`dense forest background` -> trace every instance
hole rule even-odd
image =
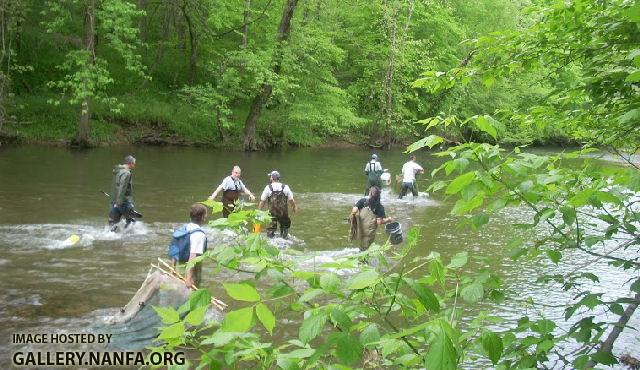
[[[468,118],[485,112],[524,111],[543,99],[550,89],[540,82],[546,71],[516,75],[504,79],[487,78],[438,93],[412,86],[423,72],[445,70],[474,63],[474,43],[496,31],[517,31],[538,21],[526,11],[529,0],[440,0],[426,1],[404,0],[252,0],[234,1],[212,0],[73,0],[59,1],[3,0],[0,18],[2,56],[0,136],[5,140],[74,143],[80,145],[127,142],[233,146],[251,150],[292,145],[313,145],[337,141],[381,147],[411,142],[425,135],[422,119],[440,114]],[[541,127],[522,125],[508,127],[500,142],[566,142],[571,140],[558,124]],[[480,133],[452,129],[447,133],[452,140]]]

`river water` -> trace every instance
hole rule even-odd
[[[10,364],[12,354],[19,346],[11,344],[11,334],[18,332],[70,332],[89,325],[105,312],[125,305],[140,286],[156,257],[164,257],[172,228],[187,221],[190,204],[207,198],[236,163],[243,168],[242,180],[257,197],[267,183],[267,173],[277,169],[282,175],[282,181],[290,186],[300,207],[300,212],[292,215],[291,241],[278,241],[280,247],[298,251],[303,257],[302,268],[358,251],[348,243],[346,218],[352,205],[361,197],[366,180],[363,170],[371,152],[360,149],[293,149],[279,152],[257,153],[233,152],[201,148],[157,147],[130,147],[100,148],[87,151],[71,151],[61,148],[23,146],[0,148],[0,319],[0,365]],[[423,234],[415,253],[426,256],[435,250],[447,259],[462,250],[483,258],[473,261],[473,268],[490,268],[501,273],[510,294],[503,305],[482,304],[469,310],[487,309],[511,323],[522,315],[527,297],[549,305],[531,312],[531,316],[563,317],[563,311],[553,306],[570,298],[559,289],[536,283],[536,278],[542,273],[570,271],[577,262],[567,255],[559,266],[543,261],[511,261],[505,244],[515,234],[509,223],[527,222],[531,216],[525,209],[509,208],[479,232],[457,226],[458,218],[449,215],[453,201],[422,193],[418,198],[397,199],[397,187],[383,190],[383,201],[387,214],[399,220],[405,229],[409,226],[419,227]],[[144,219],[125,233],[113,234],[105,227],[108,208],[107,199],[99,190],[109,191],[113,167],[129,152],[139,159],[133,176],[136,208],[144,214]],[[599,286],[604,293],[628,292],[628,275],[610,273]],[[640,356],[640,341],[637,334],[626,331],[618,342],[615,352]],[[384,167],[397,174],[407,157],[399,150],[377,152]],[[439,164],[439,159],[422,153],[418,159],[428,173]],[[64,241],[73,233],[81,236],[80,242],[72,246]],[[594,263],[588,271],[609,271],[605,263]],[[208,281],[215,293],[220,289],[219,282]],[[637,313],[630,324],[640,325]],[[427,188],[426,180],[420,180],[419,187]],[[221,237],[214,231],[210,231],[210,238]],[[377,242],[384,242],[379,230]],[[603,319],[613,320],[618,317],[612,315]]]

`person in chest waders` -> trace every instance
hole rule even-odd
[[[392,217],[386,217],[385,210],[380,201],[380,188],[374,186],[370,188],[369,195],[357,201],[352,209],[350,222],[352,227],[351,240],[358,239],[360,246],[360,250],[364,251],[368,249],[375,239],[376,232],[378,225],[384,224],[392,221]]]
[[[272,217],[272,221],[267,230],[267,236],[271,238],[275,236],[278,224],[280,224],[280,236],[285,239],[288,237],[288,233],[291,223],[288,213],[288,205],[291,204],[293,212],[297,212],[298,208],[293,196],[293,194],[288,185],[280,183],[280,173],[277,171],[273,171],[268,174],[271,184],[267,185],[262,193],[258,207],[259,209],[263,208],[266,202],[268,202],[270,213]]]
[[[367,196],[371,187],[374,186],[381,188],[381,182],[380,178],[383,173],[383,169],[381,164],[378,160],[377,154],[372,154],[371,159],[365,166],[364,171],[367,178],[367,182],[364,195]]]
[[[126,219],[125,228],[135,221],[135,214],[133,202],[133,186],[131,170],[135,168],[136,164],[136,160],[132,155],[127,155],[124,160],[124,164],[116,165],[113,170],[113,178],[110,199],[110,207],[108,219],[110,230],[114,232],[117,231],[117,225],[123,216]]]
[[[230,213],[234,210],[236,201],[238,200],[241,193],[248,195],[251,201],[255,201],[255,196],[248,190],[240,179],[241,173],[241,168],[237,165],[233,167],[231,175],[224,178],[222,182],[211,195],[209,199],[214,200],[220,191],[222,191],[223,217],[227,218]]]

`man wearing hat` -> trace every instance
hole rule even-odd
[[[365,166],[364,172],[367,177],[367,184],[365,190],[365,196],[369,195],[369,190],[373,185],[379,188],[383,187],[382,186],[380,178],[383,172],[382,164],[378,161],[378,157],[375,153],[371,155],[371,159]]]
[[[124,164],[116,165],[113,170],[113,178],[110,199],[109,224],[111,231],[117,231],[117,225],[123,216],[126,221],[125,228],[135,221],[135,214],[133,202],[132,186],[132,177],[131,170],[135,168],[136,164],[136,159],[131,155],[127,155],[124,159]]]
[[[288,215],[288,205],[291,204],[293,212],[297,212],[298,208],[293,196],[293,194],[288,185],[280,183],[280,173],[274,170],[268,173],[270,184],[266,186],[262,193],[258,207],[260,210],[264,207],[266,202],[268,202],[270,213],[272,217],[272,221],[267,230],[267,236],[271,238],[275,236],[278,224],[280,224],[280,236],[285,239],[288,237],[288,230],[291,224],[291,221]]]

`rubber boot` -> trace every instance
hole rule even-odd
[[[288,228],[281,228],[280,232],[280,236],[284,239],[287,239],[288,237]]]

